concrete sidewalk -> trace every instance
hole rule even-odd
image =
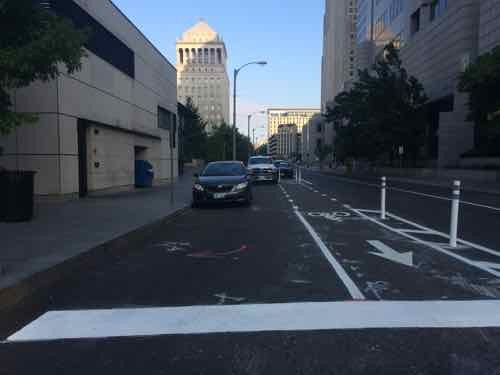
[[[0,223],[0,290],[14,286],[32,275],[51,268],[108,242],[121,237],[131,232],[155,223],[181,210],[189,205],[191,200],[191,188],[194,170],[187,169],[185,174],[173,185],[174,195],[174,203],[170,203],[171,185],[162,186],[129,192],[109,193],[100,194],[84,199],[69,199],[65,200],[43,198],[38,200],[35,207],[35,217],[33,221],[25,223]]]
[[[425,177],[405,177],[386,175],[387,178],[393,181],[429,186],[449,188],[451,189],[453,181],[452,179]],[[462,190],[474,192],[500,195],[500,182],[493,182],[487,181],[483,182],[474,180],[468,180],[462,179]],[[344,177],[368,177],[375,178],[381,176],[371,173],[360,173],[348,174],[344,169],[333,169],[326,167],[321,170],[317,167],[306,168],[313,171]]]

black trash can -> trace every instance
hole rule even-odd
[[[0,171],[0,221],[5,222],[15,222],[28,221],[32,219],[34,210],[34,176],[36,172],[30,171]]]

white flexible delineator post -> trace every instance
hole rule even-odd
[[[382,220],[386,220],[387,215],[386,214],[386,196],[387,180],[385,176],[381,178],[381,208],[380,217]]]
[[[459,209],[460,201],[460,192],[461,182],[457,180],[453,184],[452,200],[451,209],[450,232],[450,241],[449,243],[452,248],[457,248],[458,226]]]

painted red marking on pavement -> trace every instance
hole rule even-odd
[[[242,253],[248,250],[248,246],[243,244],[240,248],[235,250],[224,252],[203,251],[192,253],[187,255],[188,257],[201,258],[210,258],[215,259],[237,254]]]

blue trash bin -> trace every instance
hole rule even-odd
[[[145,188],[153,186],[154,172],[152,164],[147,161],[143,160],[135,160],[135,186],[139,188]]]

